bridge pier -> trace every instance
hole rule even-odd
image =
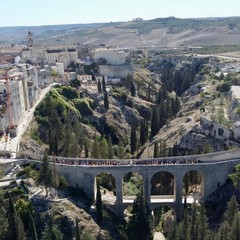
[[[117,175],[119,176],[115,176],[116,192],[116,200],[115,205],[116,211],[116,215],[122,217],[124,216],[123,198],[122,181],[122,176],[120,175],[121,176]]]
[[[143,184],[143,192],[145,199],[148,205],[149,204],[151,203],[151,177],[149,181],[149,174],[146,168],[146,171],[144,175]]]
[[[183,197],[182,195],[183,189],[183,174],[182,174],[178,172],[174,174],[174,198],[175,196],[174,202],[175,202],[174,206],[174,210],[176,215],[176,219],[178,219],[182,216],[183,210],[183,205],[182,201]]]

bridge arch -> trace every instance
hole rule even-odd
[[[144,178],[140,173],[133,171],[129,171],[123,175],[122,182],[122,188],[123,194],[122,192],[123,198],[124,199],[133,202],[136,197],[141,191],[143,188],[144,182]]]
[[[174,174],[168,171],[161,171],[163,170],[156,172],[151,178],[151,198],[152,196],[167,195],[174,195],[175,179]]]
[[[183,185],[183,189],[182,194],[183,192],[183,197],[186,198],[187,202],[190,203],[194,202],[194,200],[198,200],[203,197],[204,183],[204,174],[199,170],[190,170],[185,173],[182,180]]]
[[[115,176],[111,173],[107,171],[103,171],[95,175],[94,194],[94,199],[96,200],[97,182],[99,182],[102,194],[102,200],[105,201],[112,201],[112,203],[113,205],[116,200],[116,180]]]

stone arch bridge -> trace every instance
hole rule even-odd
[[[102,173],[109,173],[113,175],[115,179],[116,189],[116,195],[115,202],[110,207],[118,216],[122,216],[124,211],[134,201],[124,201],[123,194],[123,177],[130,172],[139,173],[143,179],[143,189],[144,195],[151,209],[153,209],[158,206],[166,205],[174,209],[177,217],[181,216],[183,207],[183,198],[182,194],[183,184],[183,179],[185,174],[191,171],[196,171],[200,173],[202,177],[201,192],[201,197],[203,200],[210,194],[217,189],[217,187],[225,182],[229,174],[233,172],[235,166],[240,164],[240,150],[235,150],[233,151],[226,151],[208,154],[162,158],[148,159],[124,159],[118,160],[84,159],[57,157],[50,157],[50,159],[56,163],[59,173],[65,177],[69,182],[70,186],[76,187],[76,183],[87,195],[90,199],[95,199],[96,191],[96,176]],[[151,180],[154,175],[160,172],[167,172],[172,174],[174,181],[174,191],[172,198],[156,199],[151,196]],[[30,161],[37,161],[41,160],[43,156],[30,154],[26,156],[22,153],[17,153],[18,160],[23,162]]]

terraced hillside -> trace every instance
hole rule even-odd
[[[26,34],[28,30],[34,32],[34,39],[35,43],[54,44],[68,44],[72,43],[87,44],[98,44],[115,45],[123,47],[171,47],[227,45],[237,45],[240,41],[240,33],[239,29],[240,25],[240,17],[222,18],[190,19],[179,19],[172,17],[168,18],[160,18],[151,20],[135,22],[125,22],[90,24],[80,24],[66,25],[46,26],[24,27],[16,27],[0,28],[0,33],[1,37],[0,42],[6,42],[27,43]]]

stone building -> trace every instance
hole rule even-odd
[[[101,60],[101,59],[105,59],[107,64],[119,65],[124,64],[125,64],[126,55],[125,52],[118,49],[112,48],[99,48],[94,50],[93,55],[94,61],[97,62]]]
[[[75,48],[62,48],[60,49],[49,49],[45,50],[44,55],[48,63],[57,63],[55,62],[63,63],[64,65],[64,69],[67,69],[67,67],[70,63],[71,61],[76,62],[78,58],[78,56],[77,52]]]

